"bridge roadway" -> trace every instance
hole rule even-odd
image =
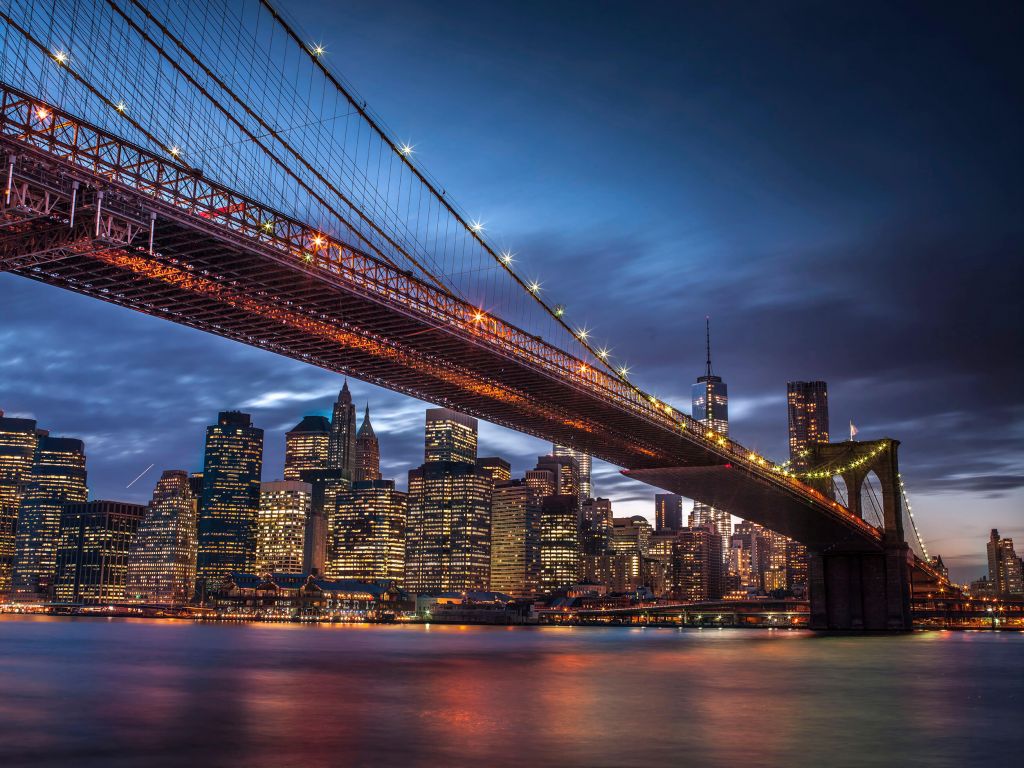
[[[579,359],[476,307],[296,220],[207,179],[200,173],[124,140],[10,86],[0,85],[0,159],[6,182],[0,218],[0,269],[268,350],[470,414],[549,441],[564,444],[628,469],[628,475],[726,509],[804,543],[811,551],[879,552],[883,537],[877,529],[764,458],[702,425],[592,362]]]

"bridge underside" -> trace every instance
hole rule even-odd
[[[811,551],[856,553],[881,551],[881,541],[869,541],[851,531],[844,524],[820,513],[820,509],[797,497],[784,496],[760,479],[735,466],[719,465],[703,467],[671,467],[625,470],[623,474],[661,489],[697,500],[754,522],[801,542]]]

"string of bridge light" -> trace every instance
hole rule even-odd
[[[899,483],[904,504],[905,504],[914,534],[927,562],[930,558],[925,545],[916,525],[916,521],[913,514],[912,508],[910,504],[905,485],[901,474],[897,472],[897,478]]]
[[[787,472],[791,476],[809,479],[825,479],[840,475],[864,465],[888,448],[888,440],[881,443],[868,453],[853,460],[843,465],[835,466],[835,465],[822,469],[806,471],[807,472]]]

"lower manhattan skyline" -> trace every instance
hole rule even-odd
[[[1007,0],[867,3],[554,0],[499,3],[338,0],[4,0],[0,23],[0,766],[472,766],[558,768],[685,766],[986,766],[1020,763],[1024,634],[1024,125],[1024,4]]]

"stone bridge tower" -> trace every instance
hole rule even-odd
[[[833,478],[841,477],[846,485],[848,509],[863,519],[863,486],[869,474],[873,472],[881,484],[883,525],[881,548],[875,551],[851,550],[838,543],[827,551],[809,553],[809,580],[811,628],[841,630],[911,630],[910,589],[910,550],[904,535],[902,500],[898,466],[898,441],[889,438],[875,441],[814,444],[806,457],[808,482],[829,496],[834,493]]]

